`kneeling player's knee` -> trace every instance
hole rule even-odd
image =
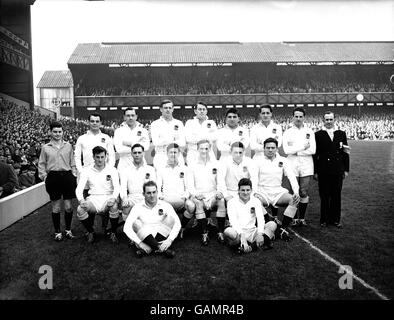
[[[273,221],[269,221],[271,222],[267,222],[264,227],[264,234],[266,234],[271,240],[274,236],[275,232],[277,228],[277,224]]]
[[[194,202],[188,199],[189,200],[186,200],[185,204],[185,208],[188,213],[193,214],[196,209],[196,206]]]
[[[78,206],[77,211],[77,218],[80,220],[84,220],[88,218],[89,216],[87,211],[80,206]]]
[[[236,240],[238,234],[237,234],[236,230],[231,227],[227,227],[224,231],[224,237],[225,235],[228,239],[232,240]]]

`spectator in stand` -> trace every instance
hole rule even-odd
[[[35,166],[33,165],[29,165],[29,166],[26,173],[22,173],[19,177],[19,186],[21,190],[32,186],[36,184],[36,178],[35,176],[37,171]]]
[[[12,166],[7,164],[3,162],[0,162],[0,198],[3,198],[14,193],[16,187],[17,189],[18,187],[18,180],[14,170]]]

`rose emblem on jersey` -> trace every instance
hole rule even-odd
[[[177,131],[178,131],[179,127],[178,125],[174,125],[174,130]]]
[[[137,136],[141,136],[142,132],[140,131],[138,131],[137,134]]]
[[[243,132],[241,131],[239,131],[239,136],[242,136],[243,134]]]
[[[149,179],[150,178],[150,174],[148,173],[146,173],[145,178],[145,179]]]
[[[163,215],[164,213],[163,209],[159,209],[158,212],[159,215]]]
[[[208,123],[207,126],[207,128],[211,128],[211,123]]]
[[[184,172],[180,172],[180,178],[184,178]]]
[[[276,128],[273,128],[272,131],[273,134],[276,134],[277,131]]]
[[[212,172],[215,176],[217,174],[217,170],[218,169],[214,168],[213,167]]]
[[[281,160],[278,164],[279,167],[283,167],[283,162]]]
[[[306,135],[306,139],[310,139],[310,134],[308,132]]]
[[[102,143],[105,143],[105,139],[104,136],[101,140]]]
[[[111,175],[107,175],[106,177],[106,181],[111,181]]]
[[[250,212],[253,214],[255,214],[255,207],[251,207]]]

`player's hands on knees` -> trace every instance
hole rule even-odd
[[[112,198],[108,199],[107,205],[110,207],[114,205],[116,200],[114,199],[116,198]]]
[[[159,247],[160,252],[166,251],[171,245],[172,244],[172,240],[171,239],[167,239],[163,241],[162,241]]]
[[[88,202],[85,200],[81,200],[80,203],[81,208],[86,209],[88,208]]]
[[[129,200],[125,200],[123,201],[122,202],[122,207],[125,208],[130,207],[131,204]]]
[[[148,245],[142,242],[138,245],[136,246],[138,247],[144,251],[148,254],[150,254],[152,250]]]
[[[256,239],[256,244],[258,248],[261,248],[262,247],[264,243],[264,239],[263,234],[257,234]]]
[[[219,200],[223,199],[224,196],[223,195],[221,192],[217,192],[216,195],[216,199]]]
[[[196,195],[195,194],[195,198],[198,200],[203,200],[204,198],[203,194],[200,193]]]

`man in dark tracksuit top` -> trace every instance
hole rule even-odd
[[[314,178],[318,180],[319,193],[321,201],[321,214],[320,223],[323,228],[328,224],[332,224],[339,228],[343,227],[340,222],[341,214],[341,194],[343,181],[347,176],[349,172],[349,148],[345,131],[334,128],[335,117],[333,112],[326,112],[324,116],[324,128],[315,133],[316,145],[316,153],[313,157],[314,163]]]

